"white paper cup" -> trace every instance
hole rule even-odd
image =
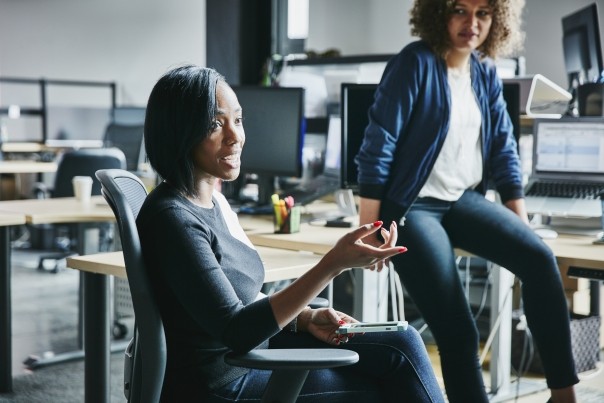
[[[93,181],[91,177],[87,176],[75,176],[72,180],[73,188],[76,199],[83,203],[89,203],[91,199],[91,194]]]

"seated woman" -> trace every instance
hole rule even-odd
[[[351,267],[381,268],[385,260],[407,249],[396,246],[397,230],[395,222],[386,229],[378,222],[361,226],[342,237],[317,265],[287,287],[266,298],[260,292],[264,277],[264,267],[255,249],[247,238],[224,197],[215,190],[217,181],[235,180],[240,173],[240,156],[245,140],[242,111],[234,92],[217,72],[211,69],[189,65],[173,69],[160,78],[152,90],[147,107],[145,125],[145,146],[151,165],[163,179],[162,183],[148,195],[137,220],[144,257],[163,319],[168,349],[167,369],[162,394],[162,402],[202,402],[259,401],[272,372],[228,366],[223,359],[228,351],[244,352],[257,348],[328,348],[347,343],[346,348],[358,352],[361,361],[349,367],[311,371],[300,394],[299,402],[349,402],[353,400],[365,402],[444,402],[422,340],[414,329],[401,332],[371,333],[350,338],[336,335],[336,330],[343,323],[356,322],[350,316],[330,308],[311,309],[306,306],[336,276]],[[362,241],[379,229],[385,241],[376,247]]]

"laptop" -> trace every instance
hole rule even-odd
[[[330,116],[328,123],[328,127],[325,152],[323,172],[316,176],[301,183],[297,186],[291,189],[284,191],[284,195],[288,195],[292,196],[297,204],[305,205],[326,195],[334,192],[340,188],[340,166],[341,128],[341,120],[339,116]]]
[[[552,217],[585,218],[601,217],[602,211],[599,194],[604,191],[604,118],[582,118],[536,119],[534,123],[533,140],[533,164],[531,176],[525,190],[527,210],[529,214],[539,214]]]

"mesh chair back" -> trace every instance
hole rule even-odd
[[[102,169],[126,169],[126,160],[123,152],[118,149],[111,148],[109,149],[82,149],[69,151],[63,154],[59,162],[56,174],[52,193],[52,197],[74,197],[72,181],[73,176],[90,176],[93,180],[92,195],[101,195],[101,187],[100,183],[95,177],[95,171]]]
[[[144,126],[135,124],[131,125],[112,123],[108,125],[105,133],[104,142],[105,147],[116,147],[123,151],[125,155],[127,164],[126,169],[132,172],[138,170],[138,168],[143,140],[143,134]]]
[[[129,402],[141,402],[148,403],[159,402],[164,377],[166,361],[166,345],[164,331],[159,310],[155,302],[143,259],[141,247],[135,220],[147,195],[145,187],[138,177],[133,174],[121,169],[99,170],[96,175],[102,186],[102,193],[114,212],[120,233],[127,275],[131,293],[136,323],[136,333],[134,347],[134,359],[132,371],[132,379],[125,379],[125,392]]]

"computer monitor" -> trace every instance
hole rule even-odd
[[[241,167],[242,173],[252,173],[258,175],[258,205],[270,204],[270,197],[275,190],[275,178],[281,176],[298,177],[302,176],[302,151],[304,128],[303,110],[304,102],[304,89],[289,87],[266,87],[243,86],[233,87],[243,111],[243,126],[245,131],[246,139],[241,158]]]
[[[368,117],[368,111],[374,100],[374,94],[378,84],[363,84],[343,83],[341,89],[341,120],[342,128],[341,151],[341,187],[344,189],[351,189],[356,192],[358,189],[358,171],[354,159],[358,153],[363,140],[365,130],[369,122]]]
[[[520,104],[521,100],[521,84],[512,82],[508,83],[504,82],[503,85],[503,97],[506,103],[507,111],[511,119],[513,127],[514,132],[514,136],[516,140],[518,148],[521,127],[520,126],[520,120],[521,108]],[[516,149],[519,151],[519,148]]]
[[[568,77],[568,84],[571,91],[584,83],[593,81],[599,78],[601,73],[604,68],[603,63],[597,7],[595,3],[562,18],[563,38],[563,48],[566,72]]]
[[[113,108],[112,114],[112,119],[113,123],[121,124],[126,125],[144,125],[146,109],[144,106],[120,106]]]
[[[47,108],[47,135],[44,141],[45,145],[52,147],[82,148],[91,147],[102,147],[105,130],[108,125],[111,121],[111,107],[105,107],[51,106]]]

